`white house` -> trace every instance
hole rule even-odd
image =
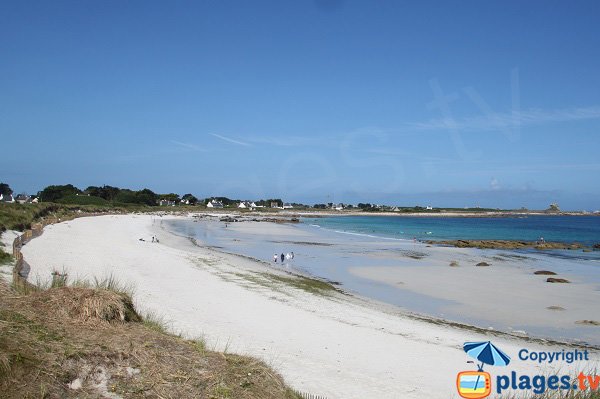
[[[254,209],[258,206],[253,202],[247,201],[243,201],[238,204],[238,208],[243,209]]]
[[[210,208],[222,208],[224,207],[222,202],[218,201],[213,199],[207,203],[207,207]]]
[[[9,194],[5,196],[4,197],[1,193],[0,195],[0,202],[10,203],[14,203],[15,201],[15,200],[12,195],[13,194]]]
[[[29,195],[22,193],[23,194],[19,194],[13,199],[17,202],[21,204],[27,203],[31,202],[31,198]]]
[[[427,205],[426,210],[433,210],[433,207],[432,206],[428,206]]]
[[[289,203],[284,203],[283,208],[284,209],[293,209],[293,206]]]
[[[340,211],[344,209],[345,207],[343,203],[339,203],[334,209]]]
[[[175,206],[176,204],[176,202],[171,200],[163,199],[162,198],[159,202],[159,205],[162,206]]]

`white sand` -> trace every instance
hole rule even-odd
[[[589,304],[600,303],[600,288],[597,281],[586,281],[583,269],[598,268],[582,261],[533,258],[513,260],[504,257],[501,261],[490,257],[482,258],[482,250],[441,247],[420,248],[428,253],[428,257],[420,260],[403,259],[397,267],[374,267],[354,268],[350,271],[357,276],[392,285],[397,285],[403,289],[454,302],[445,309],[454,314],[472,314],[489,325],[512,325],[517,329],[529,331],[529,327],[553,328],[557,331],[576,328],[576,322],[582,320],[600,320],[600,307]],[[555,276],[535,275],[536,270],[553,270],[560,274]],[[571,284],[546,282],[548,277],[566,278]],[[596,337],[600,329],[587,327],[583,329]],[[453,258],[459,262],[458,268],[448,266]],[[481,267],[475,265],[483,260],[492,266]],[[566,311],[549,310],[553,306],[559,306]],[[578,274],[574,268],[579,268]],[[506,253],[511,251],[498,251]]]
[[[84,218],[47,227],[43,235],[24,246],[23,253],[32,268],[31,280],[48,279],[53,269],[67,269],[70,279],[100,277],[112,273],[123,281],[133,283],[136,288],[134,299],[141,312],[153,311],[169,319],[173,331],[182,332],[191,337],[204,335],[209,347],[256,356],[271,364],[291,386],[302,391],[334,398],[422,398],[441,399],[456,398],[455,377],[458,371],[473,369],[461,348],[464,341],[486,341],[490,337],[469,331],[412,319],[388,308],[355,298],[340,296],[328,298],[281,286],[276,289],[256,283],[243,276],[255,276],[254,271],[272,271],[266,265],[239,257],[193,246],[187,239],[170,235],[159,229],[156,217],[127,215]],[[507,374],[511,371],[533,374],[540,372],[535,364],[515,360],[519,348],[539,349],[539,346],[514,339],[491,337],[493,342],[515,359],[509,369],[488,367],[489,371]],[[150,243],[152,234],[159,234],[160,244]]]

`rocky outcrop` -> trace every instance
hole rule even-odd
[[[580,320],[575,322],[575,323],[581,325],[596,326],[600,326],[600,322],[599,322],[595,320]]]
[[[565,249],[572,250],[585,248],[582,244],[576,243],[540,242],[515,241],[503,240],[448,240],[446,241],[424,241],[428,244],[434,244],[452,246],[462,248],[498,249],[522,249],[533,248],[542,250],[549,249]]]
[[[546,281],[549,283],[570,283],[570,281],[566,279],[560,278],[548,278]]]
[[[544,270],[534,271],[535,276],[536,275],[557,275],[557,273],[550,271]]]
[[[490,266],[490,264],[486,262],[481,262],[477,264],[476,265],[476,266],[481,267],[485,267]]]

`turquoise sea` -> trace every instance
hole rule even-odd
[[[542,237],[547,241],[563,242],[567,243],[578,242],[590,246],[600,242],[600,216],[534,216],[504,217],[436,217],[390,216],[338,216],[319,218],[304,218],[303,222],[316,226],[335,231],[376,236],[380,237],[401,239],[438,240],[468,239],[497,240],[536,241]]]

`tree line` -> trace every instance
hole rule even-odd
[[[50,202],[72,204],[109,205],[132,204],[136,205],[157,206],[162,202],[169,205],[180,204],[191,205],[206,204],[213,200],[219,201],[226,207],[236,207],[241,201],[237,199],[232,199],[225,197],[210,197],[201,200],[189,192],[181,196],[175,193],[158,194],[147,188],[139,190],[134,190],[107,185],[99,186],[90,186],[82,190],[71,184],[64,185],[50,185],[37,193],[38,200],[42,202]],[[259,206],[269,207],[273,205],[281,207],[284,202],[280,199],[262,199],[254,203]],[[14,192],[8,184],[0,182],[0,193],[6,196]]]

